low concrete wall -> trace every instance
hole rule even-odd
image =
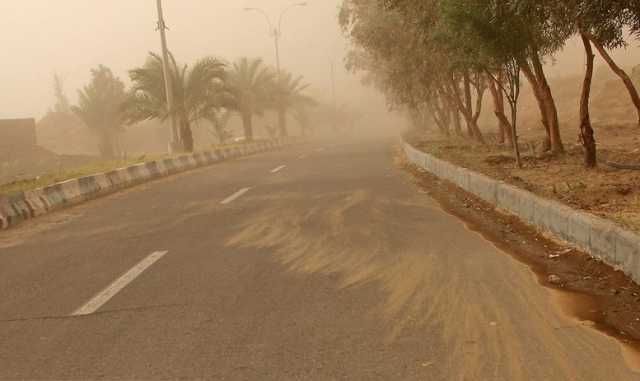
[[[541,231],[546,232],[590,254],[623,271],[635,281],[640,283],[640,236],[623,228],[612,222],[584,212],[578,211],[558,202],[546,199],[522,189],[457,166],[416,149],[408,143],[404,143],[404,151],[409,162],[438,177],[453,183],[468,192],[493,205],[500,210],[517,217]]]
[[[22,192],[9,196],[0,196],[0,230],[14,226],[26,220],[98,197],[157,178],[185,171],[194,168],[213,164],[225,160],[273,150],[295,143],[299,139],[293,138],[288,138],[269,141],[249,143],[241,146],[184,155],[178,157],[143,163],[103,173],[99,173],[54,184],[41,188]]]

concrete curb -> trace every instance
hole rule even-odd
[[[184,155],[178,157],[142,163],[106,172],[69,180],[44,187],[19,193],[4,197],[0,195],[0,230],[8,229],[26,220],[60,209],[124,189],[147,181],[196,168],[213,164],[226,160],[274,150],[299,142],[299,138],[283,138],[269,141],[254,142],[241,146],[214,150]]]
[[[541,231],[548,233],[602,260],[617,269],[621,270],[635,281],[640,283],[640,236],[619,226],[613,222],[590,214],[573,209],[563,204],[537,196],[530,192],[441,160],[427,153],[418,150],[404,141],[403,146],[405,154],[409,162],[440,178],[448,181],[489,203],[503,212],[517,217]]]

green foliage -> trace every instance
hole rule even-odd
[[[103,156],[111,157],[118,153],[119,149],[117,146],[117,136],[122,130],[123,121],[122,106],[126,97],[125,92],[125,85],[121,80],[114,76],[110,69],[100,64],[96,69],[91,70],[92,81],[78,92],[78,105],[72,108],[73,112],[91,129],[99,136],[100,140],[99,147]]]
[[[64,91],[63,81],[58,74],[54,74],[53,84],[53,88],[55,103],[53,108],[53,112],[69,114],[71,111],[71,106],[69,101]]]
[[[132,124],[145,120],[154,119],[165,120],[172,116],[179,125],[179,135],[184,147],[188,151],[192,151],[194,146],[191,128],[191,123],[207,117],[212,114],[225,103],[228,96],[224,81],[226,77],[225,64],[216,58],[208,57],[201,59],[190,67],[186,65],[180,66],[171,54],[169,64],[174,102],[173,110],[168,110],[167,106],[162,59],[158,54],[150,53],[144,66],[131,70],[129,74],[133,84],[124,107],[127,124]]]
[[[73,107],[74,112],[81,118],[90,129],[113,130],[117,131],[121,129],[123,123],[121,111],[122,105],[125,99],[125,87],[123,82],[113,75],[112,71],[106,67],[101,65],[97,68],[91,70],[92,79],[91,82],[78,92],[78,106]]]
[[[231,118],[232,114],[231,110],[227,109],[222,109],[217,112],[209,115],[205,118],[209,121],[211,128],[208,129],[209,133],[221,144],[225,144],[227,141],[233,137],[233,133],[228,129],[228,124]]]
[[[281,136],[288,136],[286,122],[287,112],[291,107],[310,106],[316,105],[316,101],[312,98],[303,92],[310,86],[303,82],[303,76],[294,77],[294,75],[288,72],[281,72],[272,83],[269,93],[271,94],[271,101],[272,107],[276,109],[278,114],[278,125]]]
[[[238,112],[242,118],[245,138],[249,140],[253,140],[253,131],[252,120],[254,115],[262,115],[263,111],[269,106],[270,98],[269,90],[273,87],[273,83],[275,79],[275,73],[264,65],[261,59],[252,59],[244,57],[237,60],[233,65],[227,75],[226,80],[226,85],[230,95],[226,106],[231,108]]]
[[[283,71],[281,74],[277,75],[275,81],[271,82],[271,86],[269,90],[272,106],[276,108],[282,108],[287,109],[299,105],[313,105],[316,103],[314,99],[304,93],[304,92],[309,86],[309,84],[303,83],[304,78],[301,76],[295,76],[291,73]]]
[[[228,89],[232,97],[231,102],[231,107],[241,113],[247,112],[253,114],[261,115],[264,110],[269,106],[270,96],[269,91],[273,86],[275,75],[274,71],[265,66],[261,59],[252,59],[244,57],[235,61],[231,68],[227,74],[226,83]]]
[[[209,114],[211,110],[219,107],[224,95],[225,64],[217,59],[209,57],[199,60],[190,68],[186,65],[180,66],[170,54],[169,69],[172,80],[174,103],[174,110],[171,110],[178,119],[185,119],[190,122],[196,121]],[[125,106],[127,123],[131,124],[150,119],[166,120],[170,115],[167,106],[162,61],[161,56],[151,52],[144,66],[133,69],[128,73],[133,84]]]

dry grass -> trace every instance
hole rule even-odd
[[[571,206],[612,220],[640,233],[640,171],[614,169],[602,163],[595,169],[589,170],[584,168],[582,148],[573,144],[567,144],[567,154],[557,157],[540,157],[525,149],[522,169],[517,168],[509,150],[495,145],[485,146],[474,144],[465,139],[444,140],[431,135],[416,139],[420,148],[441,158],[459,165],[518,186],[545,197],[557,200]],[[599,130],[599,138],[607,144],[601,144],[599,154],[602,159],[640,164],[640,153],[635,139],[629,137],[639,135],[635,126],[628,126],[629,130],[619,126],[608,128],[603,126]]]

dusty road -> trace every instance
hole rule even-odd
[[[318,143],[221,164],[165,179],[36,220],[0,235],[0,379],[179,379],[262,380],[640,380],[640,375],[629,370],[618,342],[561,313],[549,291],[537,284],[534,273],[447,213],[410,183],[408,176],[394,165],[389,142]]]

